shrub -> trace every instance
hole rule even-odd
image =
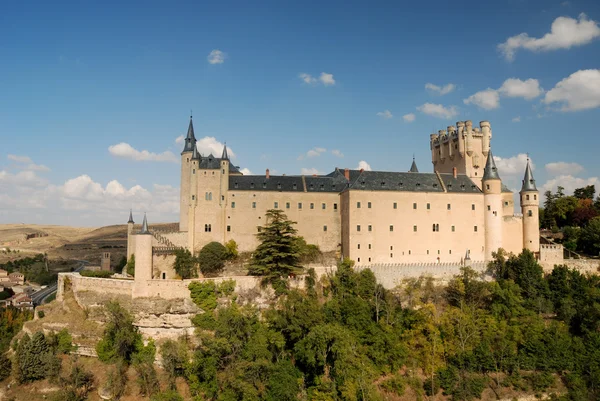
[[[202,248],[198,255],[198,260],[201,272],[206,276],[213,276],[223,270],[225,261],[229,256],[229,249],[218,242],[210,242]]]
[[[127,264],[127,259],[125,255],[119,260],[119,262],[116,267],[116,271],[117,273],[121,273],[123,269]]]
[[[97,344],[96,349],[99,359],[104,362],[113,362],[122,361],[126,363],[130,363],[135,353],[143,348],[142,337],[137,328],[133,324],[133,319],[129,313],[116,302],[112,301],[106,305],[106,309],[108,316],[108,322],[105,329],[103,337]]]
[[[188,279],[192,278],[197,277],[197,259],[193,257],[189,250],[185,249],[178,249],[175,254],[176,258],[173,267],[176,273],[183,279]]]
[[[135,276],[135,254],[132,254],[128,262],[127,261],[126,270],[127,274],[131,276]]]
[[[11,372],[12,366],[11,360],[5,355],[4,354],[0,354],[0,381],[4,380],[5,379],[10,376]]]
[[[183,375],[187,356],[185,345],[168,339],[162,346],[160,351],[163,368],[167,374],[169,389],[175,389],[175,383],[176,377]],[[209,315],[205,313],[204,315]]]
[[[57,364],[60,371],[60,360],[56,364],[56,359],[42,332],[36,332],[31,339],[27,334],[18,343],[16,355],[16,374],[17,378],[21,383],[44,379],[53,373],[57,373]]]
[[[405,390],[406,383],[403,378],[399,375],[394,375],[381,383],[380,386],[383,389],[388,392],[393,393],[399,396],[402,396]]]
[[[47,341],[49,345],[53,350],[54,353],[65,354],[69,354],[77,348],[73,344],[72,336],[71,335],[66,328],[65,328],[57,333],[53,332],[47,335]]]
[[[156,348],[153,340],[150,340],[147,345],[141,348],[138,353],[133,356],[133,363],[137,376],[137,382],[140,389],[140,394],[146,396],[150,396],[156,393],[159,389],[159,384],[156,371],[154,367],[154,363],[156,352]]]
[[[84,270],[80,272],[80,276],[81,275],[85,277],[104,278],[110,278],[113,274],[113,272],[109,271],[100,271]]]
[[[227,249],[227,259],[231,260],[235,259],[239,256],[238,247],[238,246],[235,240],[232,239],[226,243],[225,246]]]
[[[184,398],[180,395],[174,390],[167,390],[169,391],[162,392],[151,397],[151,401],[184,401]]]
[[[37,312],[38,318],[42,319],[43,318],[45,317],[45,312],[42,310],[41,310]]]

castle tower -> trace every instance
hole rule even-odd
[[[221,166],[219,203],[221,210],[221,220],[222,220],[220,225],[222,233],[222,237],[221,242],[224,243],[226,242],[226,232],[225,228],[227,224],[225,210],[227,206],[228,199],[229,179],[230,160],[229,159],[226,144],[225,142],[221,157]]]
[[[128,222],[127,223],[127,260],[129,261],[130,258],[134,251],[134,240],[133,233],[134,221],[132,215],[132,211],[130,208],[130,213]]]
[[[189,176],[189,202],[187,206],[188,210],[187,216],[188,220],[188,248],[193,255],[195,250],[194,250],[196,235],[196,214],[198,202],[198,187],[200,156],[198,152],[196,144],[194,144],[190,165],[191,173]]]
[[[502,223],[503,219],[502,198],[502,183],[495,164],[491,150],[489,150],[482,180],[482,184],[484,196],[484,203],[485,243],[485,256],[486,260],[492,260],[492,252],[497,252],[502,246]]]
[[[152,254],[152,241],[153,237],[148,228],[146,215],[144,215],[142,227],[140,231],[135,236],[135,283],[143,283],[148,280],[152,280],[152,271],[153,267]]]
[[[109,252],[103,252],[102,256],[101,257],[101,269],[99,270],[106,271],[111,271],[111,267],[110,263],[111,257]]]
[[[523,248],[531,251],[535,253],[539,252],[540,245],[539,236],[539,195],[532,172],[529,159],[528,157],[524,178],[522,182],[522,187],[520,193],[520,203],[523,215]]]
[[[183,150],[181,154],[181,171],[180,194],[180,224],[179,231],[188,231],[188,215],[190,195],[190,190],[191,160],[193,152],[196,147],[196,140],[193,125],[192,116],[190,116],[190,120]]]

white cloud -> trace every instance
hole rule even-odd
[[[514,59],[516,51],[521,48],[532,51],[548,51],[560,49],[568,49],[575,46],[581,46],[589,43],[600,36],[600,28],[597,22],[588,19],[586,15],[582,13],[578,19],[567,17],[559,17],[554,20],[551,26],[551,31],[540,38],[530,37],[526,32],[509,38],[503,43],[497,46],[507,60],[511,61]]]
[[[323,173],[319,171],[315,168],[301,168],[301,174],[304,175],[322,175]]]
[[[185,140],[185,139],[184,135],[182,135],[178,136],[175,140],[175,143],[179,145],[184,144]]]
[[[411,122],[415,121],[416,117],[414,113],[410,113],[403,115],[403,117],[402,117],[405,122]]]
[[[214,137],[205,136],[197,141],[197,147],[200,154],[204,156],[207,156],[211,154],[216,157],[221,157],[225,144],[220,142]],[[235,152],[228,146],[227,149],[228,155],[230,159],[235,159],[237,156]]]
[[[299,156],[298,156],[297,160],[303,160],[305,157],[310,158],[318,157],[319,156],[327,151],[327,149],[320,147],[316,147],[312,149],[311,149],[304,154]]]
[[[319,78],[320,81],[326,86],[335,85],[336,82],[333,76],[333,74],[322,72]]]
[[[499,171],[501,178],[504,174],[505,176],[516,175],[522,175],[524,174],[527,162],[527,154],[523,153],[507,158],[497,157],[499,156],[494,156],[494,160]],[[535,171],[535,165],[530,159],[531,168]]]
[[[31,158],[27,156],[23,156],[8,154],[7,158],[12,161],[14,161],[18,163],[32,163],[32,159]]]
[[[498,91],[490,88],[478,92],[474,94],[463,100],[464,104],[468,105],[471,104],[475,105],[482,109],[486,110],[490,110],[495,109],[499,107],[499,96]]]
[[[450,106],[446,107],[441,104],[426,103],[421,106],[417,107],[417,110],[425,114],[433,116],[438,118],[449,119],[456,116],[458,113],[456,106]]]
[[[548,191],[556,192],[558,186],[564,187],[564,193],[571,196],[575,189],[583,187],[589,185],[596,185],[597,188],[600,183],[599,177],[580,178],[568,174],[549,179],[542,187],[542,192]]]
[[[553,176],[566,175],[576,175],[584,170],[583,166],[575,162],[571,163],[565,162],[553,162],[545,165],[546,171]]]
[[[253,175],[253,173],[247,168],[243,168],[239,170],[241,171],[240,172],[244,175]]]
[[[449,93],[453,91],[456,87],[456,85],[451,83],[442,86],[438,86],[434,84],[428,82],[425,86],[426,89],[439,95],[444,95]]]
[[[330,152],[335,156],[341,158],[345,157],[344,156],[344,155],[341,151],[337,149],[334,149]]]
[[[116,157],[137,161],[146,161],[169,162],[173,162],[175,163],[179,161],[177,157],[170,151],[166,151],[158,154],[145,150],[139,151],[127,143],[122,142],[118,144],[109,146],[108,150],[110,154]]]
[[[299,76],[299,78],[303,80],[306,84],[315,84],[317,81],[318,80],[309,74],[305,73],[300,73]]]
[[[393,117],[393,114],[387,109],[382,112],[377,112],[376,115],[385,119],[389,119]]]
[[[513,118],[512,119],[511,121],[515,123],[519,122],[521,121],[521,117],[519,116],[517,116]]]
[[[209,63],[212,64],[220,64],[224,63],[226,57],[227,57],[226,53],[222,52],[221,50],[215,49],[211,51],[207,57]]]
[[[363,160],[360,160],[356,169],[360,170],[371,171],[372,169],[370,165],[370,164]]]
[[[580,70],[572,74],[568,77],[558,82],[554,88],[547,92],[543,101],[547,104],[556,103],[562,104],[561,111],[576,111],[590,109],[600,107],[600,70],[589,69],[587,70]]]
[[[527,100],[531,100],[541,95],[543,92],[539,85],[539,81],[536,79],[528,79],[524,81],[514,78],[510,78],[505,80],[502,86],[498,90],[503,96],[510,97],[519,97],[523,98]]]
[[[10,160],[15,162],[19,164],[18,168],[25,170],[45,172],[50,171],[50,167],[49,169],[46,165],[35,164],[31,158],[27,156],[23,156],[8,154],[7,157]]]
[[[0,170],[0,184],[7,184],[20,187],[38,187],[47,185],[47,180],[38,176],[34,171],[24,170],[26,171],[20,171],[15,174],[2,170]]]

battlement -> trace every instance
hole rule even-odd
[[[446,143],[452,140],[457,141],[461,135],[471,135],[475,138],[482,138],[488,135],[491,139],[491,124],[487,121],[482,121],[479,123],[479,127],[472,127],[472,122],[469,120],[465,121],[460,121],[456,123],[456,126],[449,126],[444,130],[440,130],[436,133],[430,135],[430,145],[439,147],[441,143]]]

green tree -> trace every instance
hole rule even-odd
[[[224,245],[227,249],[227,259],[232,259],[232,260],[237,258],[239,254],[238,249],[238,245],[235,240],[231,239]]]
[[[17,378],[21,383],[44,379],[51,373],[57,374],[56,362],[56,358],[47,342],[43,332],[37,332],[30,338],[26,335],[19,341],[16,354],[16,368]]]
[[[579,199],[588,199],[593,200],[595,195],[595,185],[589,185],[582,188],[578,188],[574,190],[574,196]]]
[[[137,375],[137,381],[141,394],[145,396],[150,396],[156,393],[159,389],[159,383],[156,371],[154,367],[154,364],[156,352],[156,348],[153,340],[150,340],[147,345],[138,350],[137,354],[134,354],[132,362]]]
[[[0,353],[0,382],[9,377],[11,373],[12,365],[11,361],[4,353]]]
[[[127,262],[126,269],[127,274],[131,276],[135,276],[135,254],[132,254],[130,257],[129,261]]]
[[[219,242],[210,242],[203,247],[200,251],[197,258],[202,274],[208,277],[213,276],[219,273],[223,270],[225,263],[229,256],[229,250]]]
[[[94,377],[92,373],[85,370],[79,363],[75,362],[72,366],[71,371],[67,377],[61,380],[61,385],[62,389],[60,399],[66,401],[85,401],[94,384]]]
[[[300,272],[302,268],[299,262],[299,253],[297,231],[294,227],[295,222],[288,220],[286,215],[280,210],[274,209],[266,211],[266,224],[262,227],[257,235],[260,243],[254,252],[249,267],[249,275],[264,276],[266,282],[276,283],[288,278],[292,274]]]
[[[175,389],[175,381],[178,376],[183,376],[187,359],[187,355],[186,344],[180,342],[176,342],[168,339],[161,347],[160,352],[163,368],[167,375],[168,381],[168,387],[171,389]]]
[[[127,259],[125,255],[123,255],[116,266],[116,271],[117,273],[121,273],[123,269],[127,264]]]
[[[104,362],[115,362],[122,361],[126,363],[130,363],[134,354],[143,348],[142,336],[137,328],[133,324],[133,319],[131,315],[115,301],[110,301],[105,308],[108,320],[104,332],[102,339],[98,342],[96,349],[99,359]]]
[[[596,256],[600,254],[600,216],[591,219],[585,227],[581,231],[579,242],[582,250],[587,254]]]
[[[167,390],[167,391],[159,393],[151,397],[151,401],[184,401],[184,398],[180,395],[174,390]]]
[[[176,273],[183,279],[188,279],[192,278],[197,277],[197,269],[198,261],[192,255],[189,250],[185,249],[179,249],[175,252],[176,258],[173,267]]]

